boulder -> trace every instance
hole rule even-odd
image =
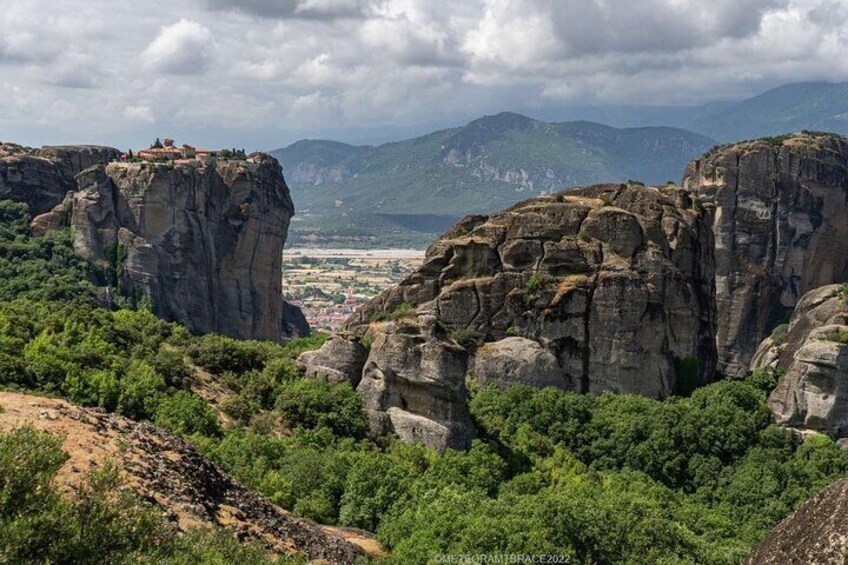
[[[368,356],[368,350],[357,340],[346,339],[342,337],[334,337],[323,344],[319,349],[302,353],[297,360],[298,366],[303,370],[307,378],[324,378],[333,382],[349,382],[356,388],[362,377],[362,370]]]
[[[715,149],[688,166],[683,185],[699,198],[708,212],[715,238],[719,370],[728,377],[744,376],[760,342],[777,326],[787,321],[802,295],[825,284],[848,281],[848,139],[838,135],[802,133],[787,136],[739,143]]]
[[[473,426],[467,409],[465,379],[468,360],[466,351],[449,338],[439,323],[432,316],[422,316],[416,319],[385,323],[371,330],[375,336],[362,372],[362,379],[357,388],[364,398],[364,405],[372,433],[379,435],[394,433],[407,442],[420,442],[441,451],[449,447],[463,449],[468,447],[473,436]]]
[[[513,385],[524,385],[540,387],[552,386],[566,390],[574,390],[575,384],[566,381],[555,356],[535,341],[520,337],[508,337],[501,340],[485,344],[477,349],[469,367],[469,375],[481,385],[496,384],[503,387]]]
[[[784,373],[778,385],[769,397],[768,402],[777,422],[784,425],[822,432],[838,438],[848,436],[848,295],[840,285],[830,285],[809,292],[800,300],[783,339],[767,338],[760,347],[751,369],[769,367]]]
[[[819,493],[803,503],[793,514],[779,523],[747,558],[744,563],[750,565],[844,565],[845,557],[848,553],[848,479],[843,479],[825,488]]]

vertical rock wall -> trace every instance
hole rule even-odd
[[[799,298],[810,290],[826,284],[848,281],[848,140],[836,135],[796,134],[786,137],[745,142],[716,149],[688,165],[684,186],[696,194],[709,212],[715,237],[719,370],[726,376],[739,377],[744,375],[758,345],[774,327],[787,321]]]

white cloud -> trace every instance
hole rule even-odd
[[[210,65],[213,57],[214,43],[212,32],[205,26],[197,22],[183,18],[176,23],[163,27],[160,33],[148,46],[142,54],[143,64],[149,69],[159,72],[170,74],[198,74],[204,72]]]
[[[154,123],[155,119],[152,110],[147,106],[126,106],[122,112],[122,116],[128,120],[137,122],[150,123]]]
[[[318,137],[367,127],[457,122],[500,110],[596,103],[683,104],[746,96],[778,84],[803,80],[848,80],[848,0],[462,0],[192,0],[169,4],[168,10],[150,10],[146,3],[127,0],[4,0],[0,16],[0,91],[6,104],[0,118],[4,137],[18,136],[31,143],[60,142],[85,134],[92,141],[128,145],[133,136],[178,135],[181,128],[190,134],[233,140],[227,146],[274,147],[296,135]]]

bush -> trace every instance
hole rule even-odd
[[[144,361],[132,361],[120,380],[120,394],[118,399],[116,411],[131,418],[138,419],[147,419],[153,416],[159,403],[161,393],[166,389],[165,379]]]
[[[552,285],[555,279],[550,275],[536,272],[530,277],[525,284],[525,290],[532,294],[542,292]]]
[[[198,338],[188,347],[187,352],[192,361],[212,373],[221,375],[225,372],[241,373],[253,370],[261,370],[268,356],[268,349],[263,343],[252,341],[242,341],[216,334],[209,334]]]
[[[843,344],[848,344],[848,329],[836,329],[828,331],[825,335],[826,339],[829,341],[835,342]]]
[[[367,428],[362,409],[362,399],[348,382],[336,384],[321,380],[302,379],[283,385],[277,398],[276,408],[285,424],[293,428],[298,427],[311,428],[326,427],[336,434],[351,437],[363,437]]]
[[[479,346],[482,341],[476,329],[472,328],[464,328],[462,329],[453,330],[450,334],[453,340],[462,347],[471,352],[472,352]]]
[[[788,334],[789,326],[788,324],[781,324],[776,326],[772,332],[770,337],[775,345],[779,346],[785,343]]]
[[[176,394],[162,399],[156,410],[155,423],[177,434],[184,435],[189,435],[197,433],[207,436],[217,436],[221,434],[221,429],[208,403],[196,395],[179,390]]]

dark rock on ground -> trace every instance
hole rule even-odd
[[[844,479],[829,486],[815,496],[803,503],[796,512],[781,522],[770,532],[766,538],[745,560],[745,565],[844,565],[848,554],[848,479]]]
[[[63,401],[0,391],[0,403],[5,409],[0,415],[0,430],[8,431],[24,424],[62,436],[69,459],[59,472],[58,480],[65,484],[76,484],[88,470],[100,467],[109,459],[120,466],[124,480],[139,498],[162,510],[180,529],[219,526],[228,527],[240,540],[252,540],[280,555],[304,555],[312,562],[351,565],[366,552],[346,540],[345,530],[317,525],[278,507],[262,496],[241,486],[194,448],[179,438],[151,425],[100,411],[73,406]],[[364,538],[360,532],[355,538]]]

